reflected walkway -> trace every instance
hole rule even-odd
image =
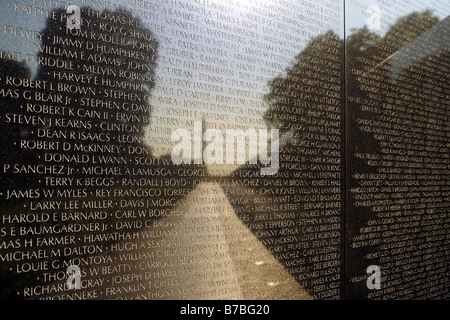
[[[103,299],[112,299],[125,296],[130,299],[160,299],[205,300],[209,299],[262,300],[268,299],[283,300],[308,300],[313,298],[292,277],[281,264],[255,236],[238,217],[222,188],[216,182],[209,182],[196,186],[186,198],[185,213],[181,216],[169,216],[157,220],[153,226],[139,230],[139,239],[131,241],[123,241],[113,246],[110,254],[117,270],[105,276],[107,281],[101,289],[99,297]],[[139,278],[130,281],[132,274],[140,274]],[[136,292],[123,293],[129,289]],[[121,263],[129,266],[120,268]],[[125,250],[132,247],[134,250]]]

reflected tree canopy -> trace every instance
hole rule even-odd
[[[439,43],[444,43],[446,21],[441,22],[429,11],[413,13],[400,19],[382,36],[370,31],[366,28],[356,30],[344,41],[331,31],[312,39],[306,48],[297,56],[294,64],[285,70],[285,74],[270,81],[270,92],[264,97],[270,106],[264,115],[267,126],[280,130],[280,170],[276,176],[264,178],[264,185],[250,187],[261,192],[265,188],[271,189],[269,203],[284,202],[299,202],[299,210],[280,209],[278,212],[301,226],[311,222],[311,218],[318,209],[327,216],[333,212],[319,206],[319,195],[324,199],[348,199],[349,207],[354,201],[352,195],[323,186],[345,186],[347,178],[347,190],[358,187],[365,182],[353,178],[355,172],[378,173],[379,168],[355,155],[362,152],[383,155],[383,144],[374,132],[367,132],[358,124],[362,121],[371,121],[387,128],[392,125],[391,121],[398,123],[389,105],[400,106],[419,121],[433,127],[435,132],[423,128],[417,130],[415,122],[406,122],[408,127],[402,127],[404,144],[412,143],[407,139],[408,131],[417,132],[415,143],[426,145],[430,142],[430,135],[441,135],[448,127],[448,100],[445,94],[448,90],[448,49],[439,49]],[[329,221],[341,221],[341,230],[349,230],[347,236],[350,242],[360,232],[359,228],[374,216],[372,209],[364,208],[347,210],[343,207],[335,207],[334,220],[314,219],[314,230],[327,230],[330,226]],[[247,226],[272,250],[277,250],[276,242],[282,241],[286,234],[282,230],[262,232],[256,221],[261,212],[257,205],[244,207],[236,205],[236,210],[248,221]],[[277,255],[291,273],[311,294],[315,294],[317,283],[332,283],[329,277],[312,274],[306,282],[300,272],[281,254]],[[336,257],[344,258],[339,252],[346,240],[342,235],[320,245],[318,250],[337,253]],[[295,235],[297,248],[313,248],[319,245],[312,240],[305,240],[303,231],[296,233],[290,228]],[[236,178],[251,170],[259,180],[257,167],[248,165],[232,173],[232,177]],[[421,105],[433,106],[438,110],[445,110],[438,121],[435,114],[421,110]],[[366,262],[360,261],[347,266],[350,276],[362,273],[357,267]],[[353,298],[361,298],[366,292],[365,283],[360,282],[361,287],[353,292]],[[304,262],[306,272],[313,269],[315,258],[311,257]],[[351,257],[361,259],[370,252],[364,248]],[[446,150],[445,137],[440,137],[437,150]],[[290,185],[288,198],[277,191]],[[435,38],[433,45],[424,45],[424,38]],[[348,172],[345,167],[346,158],[352,159]],[[411,156],[421,156],[421,151],[410,151]],[[381,250],[384,246],[372,246],[371,251]],[[384,193],[382,199],[393,199],[389,193]],[[412,237],[416,239],[425,236],[419,232]],[[341,274],[342,286],[344,269],[334,270]],[[347,228],[343,229],[345,217],[347,217]],[[448,156],[441,160],[448,165]],[[334,163],[319,163],[335,159]],[[422,167],[413,172],[420,174]],[[322,159],[316,155],[328,155]],[[388,179],[399,179],[393,175]]]

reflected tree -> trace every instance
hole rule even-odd
[[[150,94],[155,85],[155,69],[158,56],[158,42],[154,34],[144,26],[140,19],[132,16],[125,8],[114,11],[105,10],[101,12],[88,8],[81,8],[81,29],[67,29],[65,19],[48,19],[46,28],[43,32],[42,52],[39,53],[39,59],[47,63],[40,65],[37,78],[52,83],[54,89],[69,99],[67,106],[77,118],[77,123],[68,123],[67,128],[77,131],[85,131],[81,136],[77,136],[74,142],[105,144],[114,144],[122,147],[120,154],[127,154],[129,150],[137,150],[150,156],[143,143],[144,129],[148,124],[151,115]],[[57,17],[65,17],[65,11],[58,10],[52,14]],[[122,161],[124,165],[133,165],[128,161]]]
[[[29,150],[20,150],[20,144],[21,140],[30,139],[32,135],[30,128],[22,124],[13,124],[13,118],[25,113],[27,100],[23,97],[21,89],[13,84],[6,84],[6,75],[12,78],[29,79],[29,71],[24,63],[20,63],[3,58],[0,61],[0,74],[3,75],[0,84],[0,112],[2,124],[2,132],[0,136],[0,154],[4,164],[18,159],[22,159],[28,163],[36,163],[37,156]],[[0,189],[14,188],[17,183],[16,180],[5,179],[5,175],[1,174],[1,185]],[[26,175],[21,182],[24,183],[31,183],[32,178]]]
[[[327,92],[332,99],[331,103],[340,111],[343,105],[344,75],[343,71],[344,63],[344,43],[335,32],[330,31],[313,39],[312,39],[306,48],[299,54],[295,58],[295,64],[287,68],[284,75],[273,79],[269,82],[270,92],[264,97],[270,106],[263,116],[268,127],[280,130],[281,135],[285,135],[289,132],[288,136],[293,137],[298,137],[298,129],[295,129],[295,124],[300,123],[305,124],[304,117],[309,109],[313,109],[310,105],[320,104],[318,97],[327,97]]]
[[[430,11],[412,14],[398,20],[382,38],[363,30],[348,38],[348,67],[347,72],[348,100],[348,153],[349,161],[347,190],[348,208],[346,212],[348,244],[347,258],[358,263],[345,265],[348,279],[347,297],[351,299],[378,298],[417,299],[424,294],[422,287],[429,284],[429,277],[436,279],[435,291],[426,297],[445,297],[445,293],[437,283],[446,277],[445,273],[435,272],[446,259],[438,248],[445,248],[444,234],[448,229],[445,225],[449,203],[445,196],[448,192],[448,170],[449,160],[448,151],[449,105],[447,96],[449,88],[448,75],[449,71],[448,30],[449,18],[440,21]],[[356,266],[361,265],[378,265],[382,271],[382,289],[371,293],[364,281],[354,281],[363,272]],[[431,248],[426,255],[422,249],[424,246]],[[433,224],[433,232],[427,224]],[[365,243],[370,236],[370,244]],[[360,201],[364,198],[372,200]]]
[[[264,192],[266,198],[272,198],[268,203],[286,202],[297,203],[302,210],[289,211],[281,208],[278,212],[286,217],[283,221],[292,221],[301,226],[314,220],[301,212],[332,212],[318,206],[318,181],[325,185],[347,186],[347,191],[361,183],[351,176],[359,170],[369,173],[377,173],[377,168],[369,165],[365,159],[355,159],[346,182],[345,157],[355,158],[356,152],[380,153],[380,144],[373,133],[365,132],[356,124],[362,116],[361,105],[370,100],[367,104],[382,110],[387,103],[399,103],[407,109],[413,104],[400,98],[399,91],[406,85],[415,87],[417,92],[409,92],[418,99],[418,92],[426,92],[434,85],[438,85],[439,98],[428,101],[440,108],[445,104],[443,92],[448,91],[448,81],[439,76],[445,74],[448,67],[448,49],[435,54],[432,49],[428,52],[423,52],[417,43],[423,34],[437,26],[440,20],[428,11],[411,14],[398,20],[382,37],[365,28],[356,30],[344,41],[331,31],[313,38],[306,48],[296,57],[292,66],[288,67],[283,75],[273,79],[269,82],[270,92],[264,97],[270,106],[264,115],[268,127],[280,129],[280,170],[275,177],[263,177],[264,181],[254,188]],[[340,206],[336,216],[340,222],[341,237],[335,238],[334,245],[323,241],[318,250],[336,253],[343,266],[342,246],[351,244],[352,230],[359,230],[374,213],[361,208],[358,213]],[[304,278],[290,259],[286,259],[279,253],[278,258],[298,281],[318,299],[328,294],[326,289],[321,296],[317,291],[317,283],[331,284],[330,278],[312,273],[314,262],[320,261],[319,255],[309,256],[301,263],[303,272],[312,276]],[[278,248],[271,244],[283,240],[288,228],[273,228],[262,233],[254,217],[262,211],[255,206],[235,204],[236,209],[251,230],[272,250]],[[291,228],[290,233],[295,235],[297,241],[291,244],[296,248],[317,248],[318,244],[303,237],[303,232]],[[342,204],[346,196],[349,204],[354,200],[342,187],[340,194],[328,194]],[[258,167],[247,165],[233,172],[232,178],[242,176],[241,171],[253,170],[258,180]],[[417,81],[419,68],[413,67],[420,64],[433,66],[419,76],[426,82]],[[389,122],[389,112],[376,116],[370,115],[372,121]],[[434,119],[419,109],[412,108],[410,112],[420,112],[424,122],[435,123]],[[339,267],[334,271],[341,274],[341,298],[344,293],[344,270]],[[353,261],[348,271],[353,275],[363,261]],[[328,226],[317,219],[313,224],[315,230],[325,230]],[[285,186],[293,186],[283,195],[278,191]],[[334,158],[334,166],[316,161],[327,161]],[[363,258],[369,251],[361,250],[358,256]],[[239,189],[231,183],[224,188]],[[419,56],[414,63],[406,60]],[[445,68],[442,73],[435,67]],[[344,229],[344,220],[347,220],[347,228]],[[327,180],[319,177],[335,177]],[[270,233],[272,240],[265,239]],[[426,130],[422,138],[426,140]],[[321,159],[315,156],[326,155]],[[289,162],[296,164],[291,168]],[[342,230],[347,230],[345,236]]]
[[[39,67],[34,81],[43,85],[30,88],[1,86],[0,90],[12,90],[12,94],[3,94],[1,101],[2,123],[8,113],[44,119],[46,124],[29,125],[6,122],[6,131],[2,136],[2,158],[5,162],[22,165],[38,164],[45,165],[60,164],[72,171],[65,171],[64,177],[80,179],[81,184],[45,184],[43,174],[2,174],[2,184],[3,198],[7,189],[16,188],[20,190],[27,188],[55,190],[52,200],[84,200],[93,205],[111,200],[112,205],[103,209],[107,216],[102,222],[109,227],[118,221],[113,213],[128,207],[131,199],[136,203],[152,203],[143,200],[149,199],[151,192],[146,195],[146,191],[158,188],[162,189],[191,188],[196,177],[183,177],[183,184],[177,183],[177,167],[173,166],[167,157],[155,159],[144,143],[145,127],[149,125],[152,107],[149,103],[151,92],[155,85],[155,70],[158,57],[158,42],[152,31],[145,27],[142,21],[124,9],[98,11],[86,7],[81,9],[81,29],[66,29],[66,13],[62,10],[53,11],[44,29],[42,43],[36,45]],[[17,275],[13,267],[15,262],[2,263],[2,286],[11,288],[2,292],[2,298],[22,298],[16,292],[36,284],[36,272],[28,272]],[[0,60],[2,74],[19,79],[31,79],[26,66],[8,60]],[[62,219],[62,211],[66,214],[80,210],[59,210],[54,209],[50,220],[42,223],[18,223],[15,227],[39,228],[56,224],[61,225],[73,223],[72,219]],[[23,207],[30,199],[22,197],[16,201],[2,201],[2,211],[12,216],[23,213]],[[157,199],[168,205],[160,206],[157,200],[143,209],[163,209],[169,207],[181,197],[174,191]],[[46,147],[30,150],[18,146],[23,139],[39,141],[47,143]],[[107,229],[95,244],[105,245],[113,243]],[[77,232],[73,246],[84,245],[84,237],[92,232]],[[140,225],[134,221],[129,227],[120,229],[121,233],[134,232]],[[2,238],[2,243],[14,242],[17,238],[9,235]],[[40,236],[37,232],[24,235],[22,239],[34,239]],[[91,218],[83,220],[83,223],[97,223],[94,213]],[[61,262],[71,260],[72,255],[60,255]],[[74,235],[69,231],[61,231],[57,236]],[[24,90],[29,90],[29,99],[22,99]],[[55,245],[53,249],[66,249],[68,245]],[[13,252],[14,247],[7,247],[2,253]],[[165,179],[175,180],[171,185],[164,183]],[[118,191],[113,198],[107,190]],[[97,171],[89,171],[89,167],[98,167]],[[122,218],[121,223],[134,219]],[[104,146],[115,146],[106,150]],[[84,208],[86,212],[94,209]],[[170,197],[172,201],[163,201]]]

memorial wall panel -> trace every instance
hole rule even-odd
[[[448,299],[449,207],[449,89],[448,75],[449,69],[449,18],[426,0],[408,8],[394,4],[387,6],[372,6],[372,16],[367,28],[347,32],[346,54],[347,124],[348,131],[347,162],[346,262],[346,297],[352,299]],[[367,284],[366,268],[376,266],[381,274],[378,289]],[[352,2],[345,7],[352,13],[362,9]]]
[[[446,1],[422,1],[409,5],[373,1],[307,0],[96,0],[70,1],[18,0],[2,3],[0,30],[0,95],[1,149],[0,224],[0,299],[142,299],[146,300],[213,299],[339,300],[344,299],[448,299],[449,223],[449,22]]]

